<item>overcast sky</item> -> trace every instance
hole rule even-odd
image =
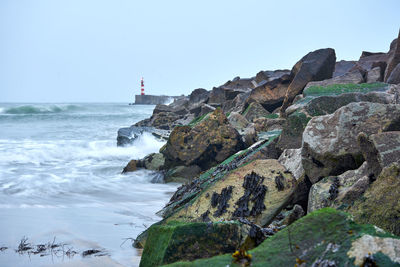
[[[336,51],[337,59],[358,59],[362,50],[387,52],[391,41],[397,36],[400,25],[400,0],[377,1],[369,0],[324,1],[320,0],[312,1],[233,1],[145,0],[141,1],[125,0],[0,0],[0,102],[132,102],[134,94],[140,93],[140,77],[144,77],[146,94],[165,94],[172,95],[189,94],[193,89],[202,88],[209,89],[237,76],[244,77],[254,76],[258,71],[290,68],[306,53],[320,48],[333,47]]]

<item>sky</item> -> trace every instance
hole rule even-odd
[[[387,52],[391,41],[397,37],[400,25],[400,1],[396,0],[315,0],[246,1],[204,0],[200,1],[156,0],[0,0],[0,102],[132,102],[135,94],[140,94],[140,77],[144,77],[146,94],[186,95],[196,88],[210,89],[236,77],[251,77],[261,70],[289,69],[302,57],[309,52],[321,48],[331,47],[335,49],[337,60],[351,60],[358,59],[362,51]]]

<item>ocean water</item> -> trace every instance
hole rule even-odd
[[[132,248],[130,238],[134,238],[147,227],[161,218],[154,214],[164,206],[178,185],[173,184],[151,183],[157,173],[145,170],[121,175],[121,170],[130,159],[142,158],[149,153],[158,151],[164,143],[147,134],[140,136],[131,147],[116,147],[117,130],[121,127],[125,127],[150,116],[154,106],[118,104],[80,104],[0,104],[0,247],[9,247],[0,253],[0,266],[78,266],[97,265],[101,262],[107,265],[137,266],[140,260],[139,252]],[[78,253],[72,257],[66,257],[65,253],[43,256],[16,252],[19,242],[25,236],[31,244],[41,244],[51,242],[61,243]],[[98,249],[103,251],[106,256],[98,257],[92,256],[84,257],[79,253],[89,249]]]

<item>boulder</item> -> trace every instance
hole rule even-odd
[[[244,116],[237,112],[231,112],[228,117],[228,120],[231,125],[238,131],[243,129],[247,127],[250,123]]]
[[[334,207],[338,208],[350,205],[363,194],[369,185],[369,177],[368,166],[365,161],[361,166],[361,167],[355,170],[350,170],[338,176],[331,176],[323,178],[322,180],[312,185],[309,194],[309,198],[307,211],[310,212],[326,207]]]
[[[309,192],[311,185],[308,179],[305,175],[304,169],[302,165],[301,149],[285,149],[280,156],[278,160],[286,169],[288,171],[293,175],[297,182],[297,185],[292,202],[294,204],[299,204],[303,206],[303,207],[307,207],[308,198]]]
[[[281,118],[277,118],[280,116],[276,114],[270,114],[265,117],[260,117],[253,120],[255,127],[256,132],[262,132],[277,131],[281,131],[286,120]]]
[[[227,113],[232,112],[236,112],[240,113],[244,110],[244,106],[248,97],[249,97],[250,93],[251,92],[246,92],[248,93],[243,93],[239,94],[232,100],[228,100],[223,103],[222,107],[224,112]]]
[[[201,109],[199,115],[200,116],[206,115],[207,114],[211,112],[214,112],[216,108],[210,105],[204,103],[202,104],[201,105]]]
[[[184,183],[189,182],[196,178],[200,173],[201,172],[201,168],[199,166],[195,165],[190,165],[192,166],[178,166],[171,168],[167,171],[166,172],[164,176],[164,180],[166,183],[173,182],[180,183]]]
[[[308,82],[304,89],[305,90],[313,86],[326,86],[336,84],[359,84],[364,82],[364,78],[362,74],[359,70],[353,70],[355,71],[348,72],[342,75],[343,76],[338,76],[320,81],[314,81]]]
[[[254,124],[252,123],[247,126],[247,127],[240,130],[238,130],[238,131],[242,138],[242,141],[245,145],[245,147],[249,147],[258,141],[258,136],[255,130]]]
[[[302,92],[307,83],[311,81],[319,81],[331,78],[334,70],[336,58],[335,51],[330,48],[325,49],[320,49],[309,53],[296,63],[291,72],[293,77],[294,77],[287,90],[284,101],[281,108],[281,114],[284,115],[286,109],[292,102],[295,97]]]
[[[338,76],[341,76],[345,74],[355,67],[356,65],[356,61],[348,61],[342,60],[335,63],[335,68],[332,77],[334,78]]]
[[[225,90],[223,88],[219,87],[215,87],[211,90],[207,104],[221,104],[225,102],[226,100],[225,94]]]
[[[118,130],[117,139],[117,146],[121,146],[130,145],[140,136],[145,132],[151,133],[154,136],[159,139],[163,140],[167,140],[169,136],[170,132],[170,131],[167,130],[157,129],[153,127],[147,127],[137,126],[133,125],[133,126],[121,128]]]
[[[279,76],[274,76],[274,79],[269,80],[265,80],[259,84],[256,88],[252,90],[249,97],[246,101],[247,105],[252,102],[257,102],[263,105],[264,108],[271,112],[281,105],[285,97],[287,89],[293,77],[287,72],[281,72]]]
[[[400,31],[399,29],[399,34],[396,42],[395,40],[391,45],[391,50],[389,53],[389,59],[387,60],[388,64],[387,68],[385,72],[385,80],[386,82],[389,78],[392,72],[395,68],[400,62]]]
[[[130,160],[126,166],[124,168],[122,172],[123,173],[136,171],[139,168],[137,167],[142,167],[141,162],[137,160]]]
[[[172,112],[159,112],[161,113],[154,114],[150,119],[150,125],[156,128],[166,130],[172,130],[172,129],[174,126],[174,124],[177,120],[182,118],[182,116],[180,116]]]
[[[357,222],[373,224],[397,235],[400,235],[400,224],[399,220],[400,216],[400,204],[399,200],[400,196],[400,167],[399,163],[394,163],[383,169],[378,177],[365,192],[362,198],[358,198],[348,210],[348,212],[352,214]]]
[[[289,115],[284,123],[282,132],[279,138],[277,146],[282,150],[289,149],[296,149],[302,147],[302,138],[303,132],[307,124],[312,117],[304,112],[300,111],[299,112],[295,112]]]
[[[248,231],[248,227],[237,222],[225,222],[205,223],[198,222],[194,223],[173,223],[165,225],[155,225],[151,226],[148,232],[148,237],[143,252],[139,267],[150,267],[163,265],[183,260],[188,261],[203,258],[207,258],[226,253],[232,253],[242,244],[244,236],[244,232]]]
[[[251,102],[244,111],[242,115],[250,122],[254,122],[252,121],[257,118],[266,116],[270,114],[267,110],[264,109],[262,105],[257,102]]]
[[[254,266],[335,266],[396,266],[400,264],[400,239],[372,225],[364,225],[353,222],[348,214],[329,208],[325,208],[307,215],[294,222],[291,226],[279,231],[273,236],[267,239],[257,247],[246,252],[252,256],[242,259],[242,263]],[[232,266],[234,260],[231,253],[206,259],[200,259],[193,262],[180,262],[170,265],[171,267],[184,266],[188,267],[195,266]]]
[[[351,103],[339,109],[334,113],[329,115],[314,117],[309,121],[303,133],[302,162],[306,174],[312,183],[315,183],[323,177],[334,175],[339,175],[347,170],[356,169],[361,165],[364,160],[363,156],[357,142],[357,137],[359,133],[363,132],[368,135],[380,132],[384,129],[390,129],[400,118],[400,106],[396,105],[388,105],[375,103],[361,102]]]
[[[250,147],[236,153],[218,165],[200,174],[199,177],[189,183],[185,184],[179,188],[172,197],[170,201],[158,214],[166,218],[195,198],[212,183],[224,178],[227,173],[257,159],[278,158],[280,154],[275,147],[275,142],[280,133],[270,133],[268,139],[259,141],[254,144]]]
[[[382,72],[380,67],[376,67],[367,72],[366,82],[369,83],[381,82],[383,81]]]
[[[194,103],[204,103],[208,100],[209,92],[205,89],[200,88],[198,89],[193,90],[189,96],[189,102],[193,104]]]
[[[261,83],[271,82],[269,81],[275,80],[281,78],[286,75],[290,75],[290,70],[285,69],[283,70],[265,71],[261,71],[258,73],[257,74],[254,80],[257,84],[258,87]]]
[[[156,105],[153,111],[153,115],[156,114],[160,113],[161,112],[173,112],[173,108],[170,106],[162,104],[157,104],[159,105]]]
[[[400,62],[393,70],[387,80],[387,83],[392,84],[400,84]]]
[[[284,167],[276,160],[269,159],[267,160],[256,160],[231,171],[222,179],[216,181],[201,191],[199,195],[169,217],[166,221],[204,221],[205,219],[213,221],[228,220],[236,218],[247,218],[252,221],[261,226],[268,225],[277,214],[288,204],[291,199],[297,183],[290,173],[286,172]]]
[[[393,129],[398,131],[385,132],[372,135],[368,137],[365,133],[360,133],[358,137],[359,146],[364,157],[368,163],[369,171],[375,179],[379,175],[383,168],[394,162],[400,161],[400,125],[398,122],[394,122],[393,126],[399,129]]]
[[[382,77],[384,76],[384,73],[387,66],[387,62],[389,57],[388,54],[384,53],[370,53],[370,54],[360,58],[356,65],[352,70],[353,70],[357,69],[366,74],[373,69],[377,67],[379,67],[380,68]]]
[[[290,171],[295,179],[298,180],[303,176],[304,176],[304,170],[302,164],[301,153],[301,149],[285,149],[277,161],[281,164],[289,171]]]
[[[236,129],[229,125],[228,120],[220,108],[216,110],[198,123],[193,126],[185,126],[175,127],[171,133],[165,148],[162,152],[166,160],[167,167],[198,165],[203,171],[221,162],[231,155],[240,150],[243,146],[240,136]]]
[[[145,168],[149,170],[153,170],[157,171],[162,170],[164,169],[165,161],[163,154],[159,153],[152,153],[148,155],[141,161],[144,163],[140,164]]]

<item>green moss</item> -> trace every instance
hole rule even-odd
[[[308,267],[323,255],[323,259],[334,260],[338,266],[354,266],[354,258],[349,258],[347,254],[351,247],[353,241],[365,234],[369,234],[374,236],[398,238],[386,233],[378,233],[372,225],[360,225],[355,223],[349,219],[349,215],[331,208],[325,208],[316,211],[300,219],[290,226],[282,230],[273,236],[264,241],[261,245],[254,249],[249,251],[252,256],[252,261],[251,266],[294,266],[297,259],[304,260]],[[192,262],[179,262],[167,266],[223,266],[232,265],[232,258],[230,254],[226,254],[208,259],[197,260]],[[378,266],[393,266],[394,263],[386,256],[377,252],[375,259]],[[327,249],[329,244],[334,245],[339,245],[338,250]]]
[[[252,103],[250,103],[247,107],[242,113],[241,115],[245,116],[249,111],[252,105]]]
[[[312,86],[305,90],[304,93],[305,96],[314,96],[333,95],[337,95],[345,93],[356,92],[360,92],[365,93],[373,91],[386,90],[387,88],[387,84],[381,83],[364,83],[362,84],[336,84],[324,86]]]
[[[201,116],[197,117],[191,121],[188,125],[188,126],[192,127],[196,125],[202,121],[203,121],[203,119],[210,113],[206,113],[208,114],[205,114]]]
[[[240,245],[241,239],[241,224],[236,221],[232,222],[202,223],[192,223],[170,222],[164,225],[157,225],[150,227],[148,239],[145,246],[140,264],[141,267],[152,266],[158,266],[162,264],[175,262],[181,259],[192,260],[199,257],[208,257],[220,254],[234,252],[236,248]]]
[[[275,113],[271,113],[271,114],[266,115],[263,117],[270,119],[274,119],[279,118],[279,115]]]

